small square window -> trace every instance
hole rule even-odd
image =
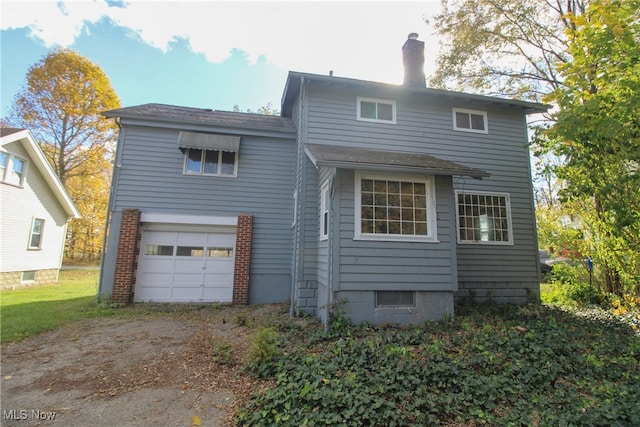
[[[24,283],[31,283],[35,282],[36,275],[36,271],[26,271],[22,272],[21,282]]]
[[[411,291],[375,291],[375,301],[376,307],[415,307],[415,292]]]
[[[467,110],[454,108],[453,110],[454,130],[460,131],[480,133],[488,133],[487,117],[487,113],[483,111]]]
[[[357,120],[362,121],[367,121],[394,124],[396,123],[396,102],[391,100],[387,100],[357,97]]]

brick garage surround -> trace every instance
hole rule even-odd
[[[139,246],[141,234],[140,211],[135,209],[123,210],[122,215],[118,245],[112,294],[112,301],[127,303],[132,302],[135,286]]]
[[[238,218],[236,236],[236,247],[234,273],[233,295],[232,300],[234,305],[248,305],[249,287],[250,266],[251,260],[252,238],[253,215],[248,214],[240,214]]]
[[[112,301],[128,303],[133,301],[138,261],[139,245],[141,234],[140,211],[133,209],[129,210],[123,210],[120,229],[112,295]],[[236,234],[236,247],[232,303],[236,305],[248,305],[250,267],[252,243],[253,216],[249,214],[240,214],[238,218]]]

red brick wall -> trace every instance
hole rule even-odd
[[[251,255],[252,239],[252,232],[253,216],[249,214],[240,214],[238,218],[236,241],[236,247],[234,273],[233,300],[233,304],[238,305],[247,305],[249,293],[249,282]]]
[[[121,222],[112,294],[112,300],[118,302],[128,303],[133,301],[137,268],[137,262],[141,233],[140,214],[139,210],[129,209],[131,210],[123,210]]]

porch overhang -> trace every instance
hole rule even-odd
[[[489,173],[479,169],[473,168],[425,154],[375,150],[329,145],[305,144],[305,153],[316,167],[332,167],[344,169],[386,171],[430,174],[435,175],[464,176],[480,179],[490,177]]]

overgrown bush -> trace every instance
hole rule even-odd
[[[279,339],[278,335],[273,328],[268,327],[260,329],[253,338],[247,358],[247,369],[259,378],[269,377],[274,375],[277,369],[277,360],[281,353],[279,346]]]

